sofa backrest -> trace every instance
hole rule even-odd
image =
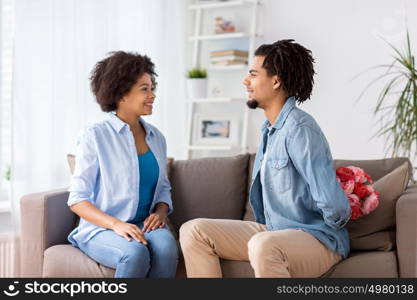
[[[242,219],[245,211],[245,200],[247,196],[248,180],[248,167],[249,153],[232,157],[212,158],[206,158],[174,161],[170,170],[170,180],[172,188],[172,198],[174,206],[174,211],[170,218],[171,223],[177,231],[183,223],[189,220],[202,217],[207,218],[236,219]]]

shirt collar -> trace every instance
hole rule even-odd
[[[278,129],[282,128],[283,125],[290,112],[295,106],[295,98],[296,97],[292,96],[288,98],[287,98],[282,109],[279,114],[275,122],[272,126],[274,128],[278,130]],[[265,120],[261,127],[262,131],[266,130],[269,124],[269,120]]]
[[[118,117],[116,116],[115,112],[110,112],[108,115],[108,119],[112,127],[119,133],[121,132],[121,131],[124,127],[128,127],[128,124],[123,121]],[[139,117],[138,120],[143,126],[146,132],[146,135],[150,134],[154,134],[152,127],[141,117]]]

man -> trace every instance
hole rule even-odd
[[[248,106],[253,109],[260,108],[264,110],[267,119],[262,127],[262,139],[255,159],[250,192],[250,202],[257,222],[235,220],[197,219],[185,223],[180,230],[180,241],[183,252],[188,277],[222,277],[219,259],[249,261],[257,277],[319,277],[349,254],[349,239],[347,230],[343,228],[349,219],[351,212],[348,200],[337,181],[331,153],[326,139],[319,126],[311,116],[295,106],[295,102],[302,103],[310,98],[313,85],[314,61],[309,50],[291,40],[282,40],[271,44],[261,45],[255,52],[255,56],[249,71],[243,82],[249,94]]]

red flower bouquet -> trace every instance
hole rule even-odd
[[[357,219],[362,216],[366,215],[375,210],[379,203],[379,193],[374,190],[373,186],[373,182],[370,176],[363,169],[352,166],[347,167],[341,167],[336,170],[336,176],[342,188],[345,192],[348,198],[352,212],[351,219]]]

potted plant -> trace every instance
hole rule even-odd
[[[387,142],[387,153],[390,152],[392,157],[404,155],[411,159],[417,157],[417,72],[414,57],[412,54],[408,29],[407,28],[406,43],[403,51],[387,41],[385,42],[394,50],[393,62],[388,65],[379,65],[373,68],[384,70],[382,74],[368,84],[360,95],[360,99],[370,86],[381,80],[387,80],[377,99],[377,104],[374,110],[374,115],[378,115],[381,122],[382,126],[373,137],[378,136],[385,136]]]
[[[198,67],[195,67],[187,71],[187,86],[188,98],[194,99],[201,98],[205,98],[207,95],[207,73],[206,69],[202,69]]]
[[[4,176],[5,180],[10,181],[11,179],[11,169],[10,165],[8,165],[5,172]]]

